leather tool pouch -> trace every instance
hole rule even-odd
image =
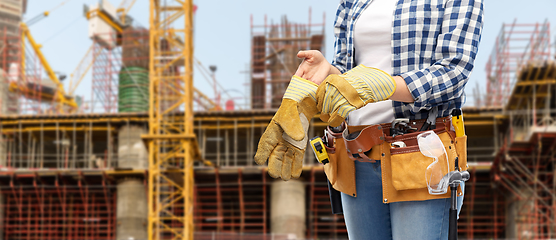
[[[334,133],[329,129],[327,129],[327,133],[328,145],[332,147],[326,146],[329,157],[329,163],[324,165],[324,171],[329,181],[333,188],[346,194],[356,197],[355,172],[355,168],[354,161],[348,157],[344,142],[341,137],[343,133]]]
[[[331,161],[323,167],[334,189],[356,197],[355,168],[352,158],[365,161],[381,160],[382,181],[383,189],[383,202],[387,203],[405,201],[416,201],[451,197],[449,192],[443,195],[429,195],[425,179],[425,170],[434,159],[424,156],[419,150],[416,137],[422,132],[409,133],[393,137],[387,136],[389,129],[388,124],[377,125],[348,127],[349,133],[361,131],[357,139],[343,141],[342,136],[335,136],[335,153],[329,154]],[[458,157],[460,171],[467,170],[466,136],[456,137],[451,127],[450,117],[437,119],[437,127],[434,131],[440,138],[444,144],[450,165],[447,169],[454,169],[455,158]],[[391,143],[403,141],[407,147],[392,147]],[[376,141],[381,140],[378,135],[383,136],[384,141]],[[458,186],[458,197],[462,194]],[[380,134],[377,129],[381,130],[385,134]],[[423,122],[418,119],[417,125]],[[362,156],[361,151],[366,157]]]

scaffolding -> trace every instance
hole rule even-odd
[[[546,123],[547,118],[541,118],[545,110],[532,111],[537,115],[538,122],[533,122],[534,117],[530,110],[525,111],[515,111],[511,113],[510,126],[505,135],[503,142],[494,162],[493,169],[494,182],[498,188],[503,189],[510,207],[507,214],[511,220],[512,228],[507,230],[510,237],[518,239],[547,239],[556,237],[556,228],[555,203],[556,203],[554,174],[556,161],[554,149],[556,145],[556,129],[553,122]],[[552,117],[556,112],[550,110]]]
[[[28,28],[23,22],[17,28],[18,35],[11,33],[6,26],[1,30],[0,45],[0,51],[1,55],[0,66],[1,70],[0,74],[4,85],[8,85],[9,92],[6,101],[9,106],[3,114],[56,114],[72,112],[76,112],[78,106],[73,96],[67,94],[61,81],[65,78],[62,74],[53,70],[40,50],[40,45],[35,41]]]
[[[311,10],[309,9],[309,19],[307,24],[300,24],[289,22],[286,16],[282,17],[280,24],[269,23],[265,15],[264,25],[254,25],[253,20],[253,16],[251,16],[251,39],[252,43],[251,54],[251,109],[259,109],[278,108],[284,93],[289,82],[302,60],[297,58],[296,53],[301,50],[324,50],[324,27],[325,17],[323,13],[323,23],[311,23]]]
[[[458,225],[458,231],[460,238],[469,239],[499,239],[505,236],[505,218],[505,197],[501,191],[497,190],[492,190],[491,186],[490,169],[487,167],[474,167],[469,170],[471,179],[466,184],[464,202],[459,216]]]
[[[1,190],[3,201],[3,239],[114,239],[116,226],[116,195],[114,191],[114,186],[106,174],[87,174],[82,172],[66,173],[39,172],[29,173],[22,173],[4,172],[0,177],[3,186]]]
[[[478,101],[478,106],[503,107],[508,104],[508,100],[513,93],[517,78],[517,73],[523,64],[533,62],[541,62],[551,57],[550,40],[550,24],[547,20],[543,23],[525,24],[518,24],[517,19],[512,23],[503,25],[497,38],[493,49],[486,65],[487,79],[486,92],[484,96],[484,100]]]
[[[497,139],[499,148],[492,166],[493,177],[493,184],[504,192],[507,204],[507,222],[506,237],[521,239],[546,239],[556,237],[556,195],[555,168],[556,126],[554,97],[556,93],[556,63],[551,59],[549,23],[545,22],[541,24],[524,24],[530,31],[523,31],[530,35],[525,51],[521,53],[513,73],[515,80],[512,84],[511,94],[507,98],[506,110],[509,116],[502,136]]]
[[[195,223],[197,231],[204,232],[250,234],[266,234],[270,232],[270,183],[277,180],[269,177],[265,168],[258,167],[252,168],[233,167],[220,170],[216,169],[199,168],[196,172],[195,198]],[[342,216],[332,214],[324,172],[322,166],[305,166],[302,174],[305,178],[307,201],[306,239],[347,239],[347,232]]]
[[[128,115],[76,115],[51,117],[45,116],[41,117],[31,116],[23,117],[5,116],[0,119],[0,127],[1,137],[0,166],[9,169],[71,169],[75,170],[84,169],[111,169],[118,168],[118,157],[119,131],[123,126],[138,125],[146,129],[146,115],[126,114]]]
[[[122,65],[122,52],[121,47],[107,48],[97,40],[93,40],[92,53],[94,57],[91,72],[92,70],[92,90],[90,112],[96,112],[115,113],[118,109],[118,73],[120,72]],[[106,34],[108,38],[113,38],[112,34]],[[102,38],[94,38],[98,40]]]

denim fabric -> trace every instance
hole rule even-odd
[[[355,163],[356,171],[357,197],[353,197],[342,193],[342,200],[344,216],[350,240],[385,240],[389,239],[402,240],[408,239],[425,240],[448,240],[450,198],[423,201],[401,202],[386,204],[382,203],[382,190],[380,161],[373,163],[363,163],[356,161]],[[458,214],[463,202],[463,196],[458,198]]]

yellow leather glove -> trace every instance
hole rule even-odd
[[[320,118],[333,127],[339,126],[345,119],[351,111],[358,109],[369,103],[381,101],[385,100],[392,96],[396,89],[396,84],[392,76],[379,69],[366,67],[362,65],[358,66],[347,72],[341,75],[332,74],[327,77],[324,82],[320,84],[317,93],[318,108],[321,112]]]
[[[257,164],[262,165],[268,160],[268,172],[271,177],[276,178],[280,177],[286,181],[292,178],[298,178],[301,174],[304,154],[308,139],[307,132],[309,125],[309,121],[318,111],[316,104],[316,91],[318,87],[315,83],[308,81],[297,76],[293,76],[284,95],[281,105],[261,137],[256,154],[254,158]]]

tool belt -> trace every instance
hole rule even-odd
[[[416,201],[443,198],[450,198],[450,193],[439,195],[432,195],[428,193],[425,177],[426,168],[432,163],[434,159],[424,156],[420,151],[417,142],[417,137],[422,131],[407,133],[394,136],[390,136],[391,123],[362,126],[349,126],[342,132],[337,133],[328,128],[325,132],[326,149],[330,158],[329,163],[324,165],[326,175],[334,189],[349,195],[356,197],[355,166],[354,161],[373,162],[380,159],[382,177],[383,197],[383,203],[406,201]],[[467,170],[467,136],[456,137],[451,121],[451,117],[436,118],[436,126],[433,130],[443,142],[448,158],[449,165],[447,169],[454,169],[455,160],[457,156],[460,171]],[[426,119],[421,120],[412,120],[407,123],[410,127],[418,129],[425,123]],[[458,196],[463,194],[458,186]]]

